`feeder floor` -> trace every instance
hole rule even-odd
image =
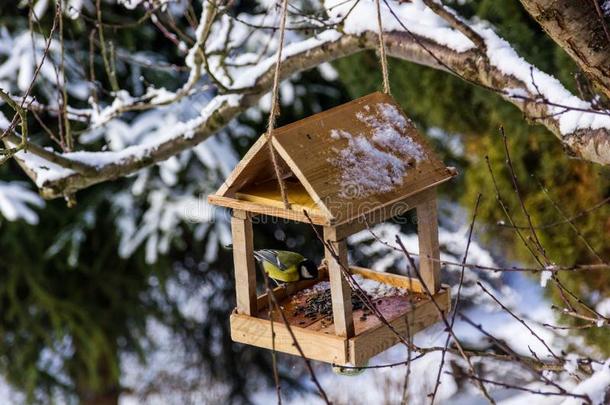
[[[257,298],[258,313],[252,316],[234,312],[231,316],[231,334],[234,341],[287,353],[297,355],[301,354],[294,343],[291,331],[306,358],[339,365],[363,365],[373,356],[384,351],[400,342],[400,338],[377,316],[364,308],[353,310],[353,316],[355,335],[350,338],[336,335],[331,314],[306,314],[296,308],[303,308],[308,295],[302,291],[328,280],[326,269],[320,268],[320,279],[303,281],[274,288],[274,294],[283,310],[289,329],[278,311],[272,311],[273,327],[275,334],[274,342],[272,338],[268,307],[268,298],[265,293]],[[403,276],[377,272],[359,267],[350,267],[351,273],[405,290],[389,296],[373,299],[373,304],[395,331],[405,339],[408,333],[413,334],[437,322],[441,317],[432,299],[425,295],[419,281]],[[450,308],[450,287],[444,286],[433,296],[434,300],[443,313],[447,314]]]

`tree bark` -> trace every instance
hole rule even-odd
[[[562,48],[567,52],[594,84],[606,97],[610,100],[610,38],[608,38],[608,18],[600,18],[594,2],[599,0],[520,0],[525,9],[541,26],[550,37]]]
[[[521,110],[527,119],[545,126],[558,138],[569,155],[603,165],[610,165],[610,128],[606,126],[588,127],[579,127],[571,132],[562,132],[560,122],[562,105],[555,105],[540,99],[541,94],[532,87],[530,79],[516,77],[493,65],[486,51],[477,47],[460,52],[434,39],[416,35],[406,30],[387,32],[384,36],[389,55],[405,60],[449,72],[472,83],[494,91]],[[127,176],[143,168],[165,160],[198,144],[214,134],[242,112],[254,105],[270,90],[275,66],[271,64],[268,70],[259,75],[254,85],[247,89],[241,89],[230,95],[219,95],[209,103],[202,119],[183,127],[183,132],[169,139],[133,153],[123,153],[116,160],[94,167],[93,173],[78,172],[73,170],[67,174],[40,184],[41,193],[44,198],[55,198],[72,194],[79,190],[101,182]],[[553,27],[552,34],[572,43],[576,58],[585,64],[593,77],[597,77],[600,87],[605,87],[610,95],[610,57],[601,57],[608,53],[608,44],[594,45],[589,41],[596,29],[581,33],[569,31],[583,29],[583,22],[575,22],[570,19],[587,18],[594,26],[598,21],[593,4],[588,14],[579,14],[575,2],[586,8],[588,0],[522,0],[528,7],[538,10],[536,15],[543,15],[540,11],[545,3],[558,8],[564,3],[567,10],[557,10],[559,17],[555,17],[555,27],[549,22],[549,17],[541,18],[549,27]],[[286,56],[281,67],[281,80],[285,79],[294,74],[363,50],[375,50],[378,45],[377,32],[365,32],[359,35],[347,34],[325,41],[314,41],[308,46],[298,43],[294,44],[297,50],[286,47]],[[23,151],[14,157],[29,176],[35,180],[37,175],[36,168],[28,167]],[[579,42],[587,42],[582,51],[578,51]]]
[[[112,392],[110,393],[98,393],[82,397],[81,398],[81,405],[118,405],[119,396],[118,392]]]
[[[83,346],[77,342],[75,345],[76,349],[73,361],[69,366],[76,388],[76,392],[80,405],[118,405],[121,391],[119,371],[116,369],[118,362],[117,358],[118,354],[118,349],[115,344],[112,347],[112,354],[99,354],[96,361],[96,375],[92,376],[85,359],[81,358],[79,348]]]
[[[519,89],[526,98],[516,98],[504,93],[499,93],[501,97],[515,105],[523,112],[525,117],[548,128],[562,143],[567,152],[574,157],[610,166],[610,129],[605,128],[580,130],[567,134],[561,133],[557,114],[552,113],[548,104],[535,101],[539,95],[529,89],[527,83],[492,66],[486,56],[476,49],[459,52],[432,40],[404,32],[393,31],[385,35],[386,46],[390,56],[449,72],[474,84],[494,89]],[[94,174],[75,173],[44,184],[40,191],[44,198],[55,198],[72,193],[98,183],[126,176],[143,168],[162,161],[196,145],[211,136],[248,108],[256,104],[261,97],[269,91],[273,75],[273,67],[259,77],[251,92],[241,96],[237,104],[226,101],[217,102],[215,111],[193,131],[191,136],[178,136],[157,145],[145,153],[125,157],[119,161],[107,164],[97,168]],[[376,33],[368,32],[360,36],[344,35],[337,40],[324,43],[293,54],[283,62],[281,72],[282,81],[294,74],[357,52],[378,47]],[[24,162],[16,155],[17,161],[24,167]],[[35,174],[29,173],[25,166],[25,172],[35,179]]]

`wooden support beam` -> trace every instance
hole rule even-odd
[[[433,294],[439,291],[440,287],[440,251],[438,237],[438,224],[437,209],[436,192],[434,192],[431,199],[416,206],[418,225],[418,233],[420,261],[419,268],[420,273],[425,284]]]
[[[208,203],[215,205],[222,206],[236,210],[246,210],[251,213],[258,214],[287,219],[293,221],[297,221],[310,224],[310,221],[317,225],[330,225],[329,219],[318,210],[308,210],[309,219],[302,211],[292,210],[280,207],[237,199],[232,197],[226,197],[212,194],[208,196]]]
[[[292,334],[288,330],[288,329],[281,321],[274,323],[274,329],[275,337],[272,336],[269,320],[237,314],[232,314],[230,318],[231,336],[233,341],[264,348],[299,356],[300,354],[294,343],[292,335],[294,334],[296,340],[303,351],[306,358],[331,363],[346,364],[348,360],[347,339],[345,338],[315,331],[311,331],[292,324]]]
[[[253,252],[253,235],[252,224],[250,216],[246,211],[234,209],[232,215],[231,222],[233,242],[233,249],[235,282],[237,309],[238,313],[249,315],[255,315],[257,311],[256,280],[256,270]]]
[[[435,188],[431,188],[406,197],[402,197],[385,204],[370,211],[354,217],[347,221],[337,224],[331,224],[337,228],[337,237],[341,239],[348,237],[360,231],[368,228],[397,216],[401,215],[408,211],[429,200],[436,198]]]
[[[324,240],[332,245],[339,259],[341,264],[336,260],[329,250],[325,248],[325,257],[327,264],[331,289],[331,293],[334,325],[336,335],[349,338],[354,336],[354,325],[352,313],[351,289],[347,281],[343,276],[341,265],[348,269],[347,246],[346,241],[337,239],[336,227],[324,227]]]

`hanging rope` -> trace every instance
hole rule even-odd
[[[388,71],[386,51],[383,34],[382,17],[381,19],[380,0],[375,0],[376,4],[377,14],[378,29],[379,47],[378,54],[380,62],[382,68],[383,84],[383,90],[385,94],[390,94],[390,88]]]
[[[272,96],[270,113],[268,122],[266,135],[275,175],[278,181],[282,200],[286,209],[290,208],[286,191],[286,186],[283,179],[276,151],[272,141],[277,116],[279,115],[279,93],[280,71],[284,41],[288,0],[282,0],[281,21],[280,20],[279,42],[272,91]]]

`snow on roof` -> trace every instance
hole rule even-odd
[[[345,185],[357,185],[359,191],[364,197],[380,192],[388,192],[401,185],[409,168],[413,168],[417,163],[426,157],[423,148],[407,135],[407,120],[394,105],[387,103],[378,103],[364,106],[365,112],[356,113],[356,118],[366,125],[372,133],[372,138],[368,139],[364,133],[352,134],[343,130],[331,130],[330,136],[335,139],[342,138],[347,139],[348,143],[347,147],[342,149],[332,148],[337,155],[329,158],[328,162],[340,169],[341,183]],[[340,196],[347,198],[354,187],[343,187],[339,192]]]
[[[312,202],[329,221],[339,223],[364,214],[375,209],[398,201],[448,180],[455,175],[435,155],[413,124],[404,114],[394,99],[389,95],[377,92],[274,130],[274,145],[287,171],[291,172],[302,187],[300,194],[308,194]],[[233,204],[241,198],[260,202],[257,185],[263,193],[263,184],[276,181],[269,160],[269,154],[265,138],[261,138],[251,149],[215,195],[220,197],[234,199],[230,202],[216,201],[219,205]],[[279,194],[274,196],[270,195],[268,186],[265,190],[264,205],[283,208]],[[302,213],[303,205],[294,209]]]

